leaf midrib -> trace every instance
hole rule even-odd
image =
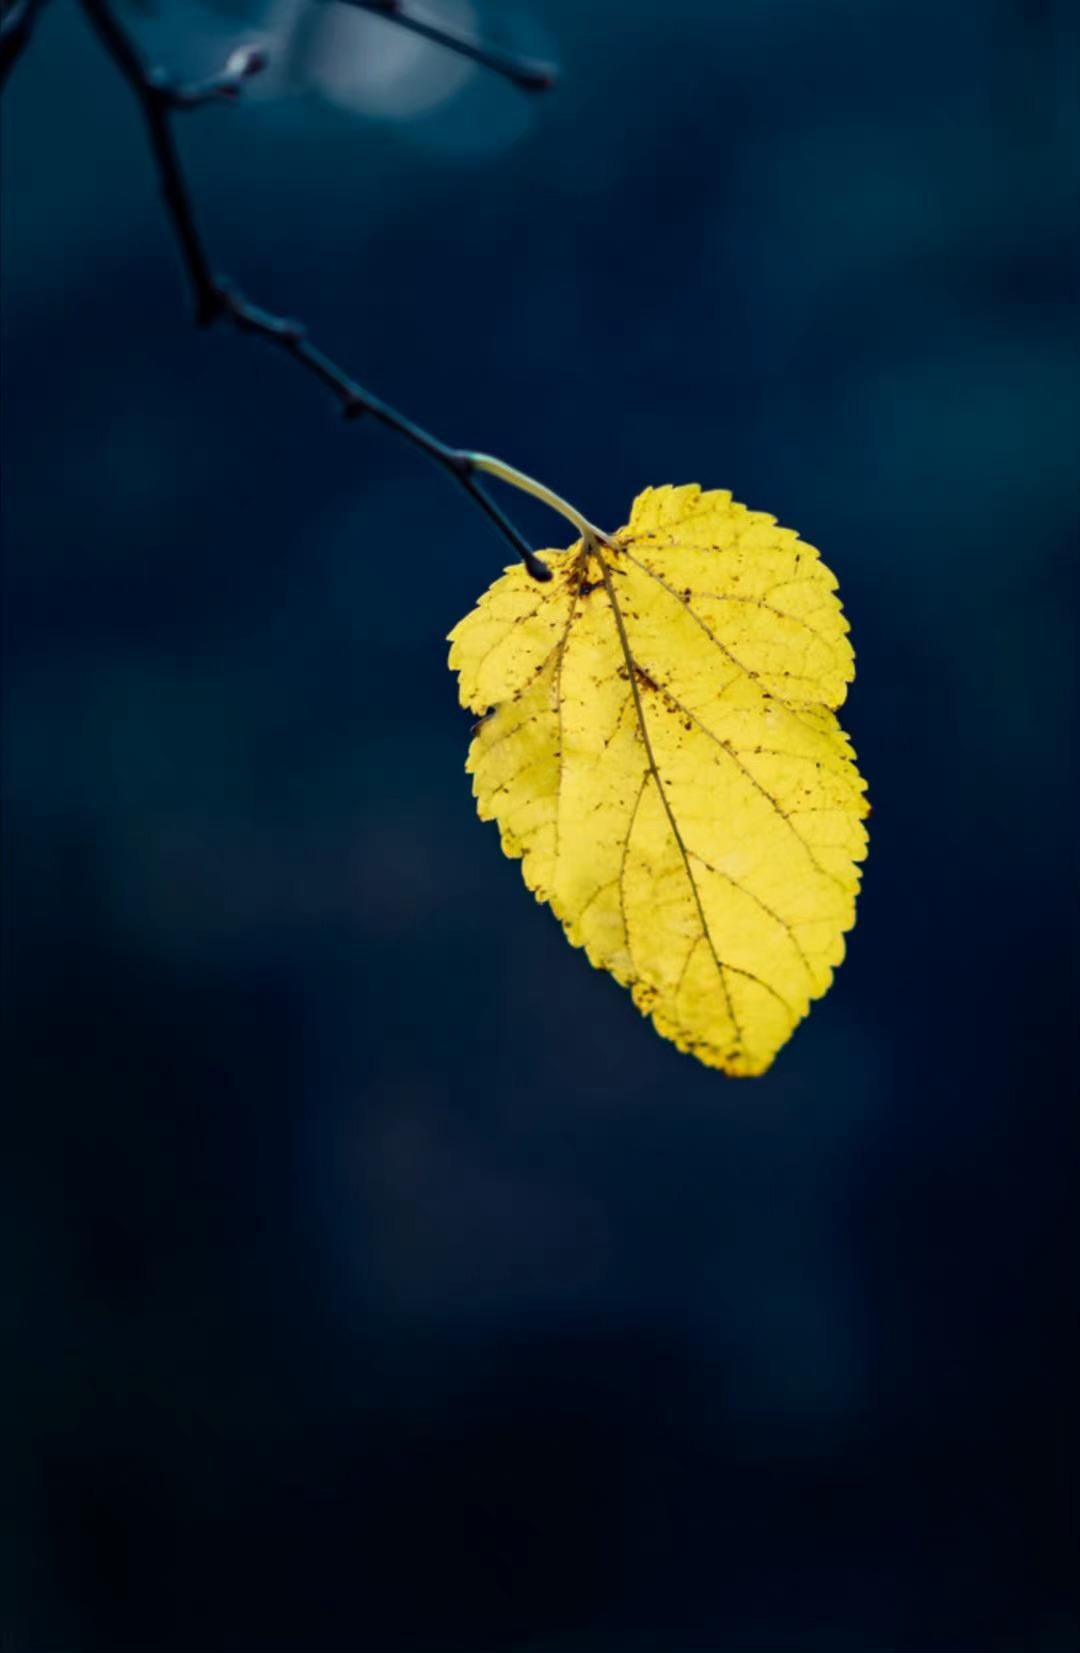
[[[626,667],[632,696],[647,758],[648,771],[652,776],[682,860],[685,872],[723,992],[727,1011],[742,1052],[747,1049],[744,1032],[735,1011],[725,972],[726,966],[717,953],[682,834],[667,797],[654,755],[637,680],[635,665],[624,621],[607,560],[598,547],[596,557],[614,617],[618,639]]]

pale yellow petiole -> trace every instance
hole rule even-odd
[[[590,545],[610,543],[608,535],[591,523],[571,504],[547,486],[494,456],[478,453],[468,453],[464,456],[475,469],[491,475],[522,492],[527,493],[558,513],[571,523]]]

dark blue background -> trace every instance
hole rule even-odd
[[[842,582],[860,673],[847,712],[875,806],[861,915],[836,985],[763,1080],[731,1083],[677,1055],[566,942],[474,815],[444,635],[506,561],[504,547],[447,481],[379,430],[342,424],[314,384],[250,340],[196,332],[132,104],[69,3],[55,0],[11,84],[4,113],[5,1063],[13,1115],[16,1431],[4,1649],[593,1652],[1060,1653],[1078,1639],[1070,1574],[1069,1105],[1075,1065],[1073,623],[1080,501],[1077,290],[1080,12],[1065,0],[594,0],[482,6],[489,33],[561,60],[558,91],[532,102],[425,49],[400,84],[449,94],[409,120],[328,100],[324,64],[356,50],[378,95],[389,25],[288,12],[247,20],[176,5],[134,21],[151,47],[192,71],[256,28],[274,47],[279,72],[237,106],[189,117],[180,133],[214,258],[264,303],[298,315],[361,379],[452,441],[499,452],[613,528],[644,484],[696,479],[773,513],[820,546]],[[537,543],[565,543],[559,521],[527,506],[518,515]]]

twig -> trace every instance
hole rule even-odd
[[[221,71],[203,81],[180,86],[153,70],[147,71],[148,76],[154,83],[163,101],[173,110],[186,110],[199,108],[208,103],[235,98],[239,94],[244,81],[261,72],[268,64],[268,55],[262,48],[250,46],[240,48],[232,53]]]
[[[520,89],[533,92],[549,89],[555,81],[555,70],[551,65],[519,56],[428,20],[414,13],[404,0],[344,0],[352,7],[384,18],[471,60],[505,78]]]
[[[363,387],[308,340],[301,324],[266,311],[213,271],[196,218],[179,157],[172,125],[173,114],[236,93],[242,80],[262,67],[264,59],[255,51],[236,53],[221,74],[196,86],[183,88],[147,64],[105,0],[80,0],[91,25],[139,103],[159,177],[163,197],[192,289],[196,324],[206,327],[221,319],[287,353],[337,397],[345,418],[369,415],[416,447],[458,483],[521,557],[529,573],[537,580],[548,581],[552,575],[498,504],[491,499],[477,478],[477,471],[490,469],[467,451],[449,446]],[[387,13],[399,22],[400,13]]]
[[[14,0],[0,15],[0,89],[5,83],[8,75],[24,49],[28,45],[38,13],[45,0]]]

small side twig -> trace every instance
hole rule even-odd
[[[549,89],[554,84],[555,74],[553,66],[506,51],[420,16],[403,0],[344,0],[353,8],[381,17],[430,40],[453,52],[466,57],[509,81],[520,89],[533,92]]]
[[[4,85],[12,68],[29,43],[38,14],[45,0],[14,0],[0,15],[0,89]]]
[[[261,47],[249,46],[240,48],[233,52],[220,72],[202,81],[186,85],[173,83],[169,79],[152,70],[148,72],[164,102],[174,111],[195,109],[209,103],[236,98],[245,81],[265,69],[268,62],[268,54]]]
[[[262,67],[265,58],[254,50],[234,54],[221,74],[190,88],[177,85],[161,72],[147,64],[106,0],[80,0],[90,24],[139,103],[158,174],[166,209],[181,253],[193,295],[196,324],[206,327],[223,318],[236,328],[282,350],[335,395],[346,418],[367,414],[413,445],[455,480],[520,556],[532,577],[545,582],[552,574],[498,504],[487,493],[476,476],[483,468],[468,451],[451,447],[357,383],[345,370],[307,340],[304,326],[259,307],[212,268],[183,173],[172,125],[175,113],[237,94],[241,82]]]

